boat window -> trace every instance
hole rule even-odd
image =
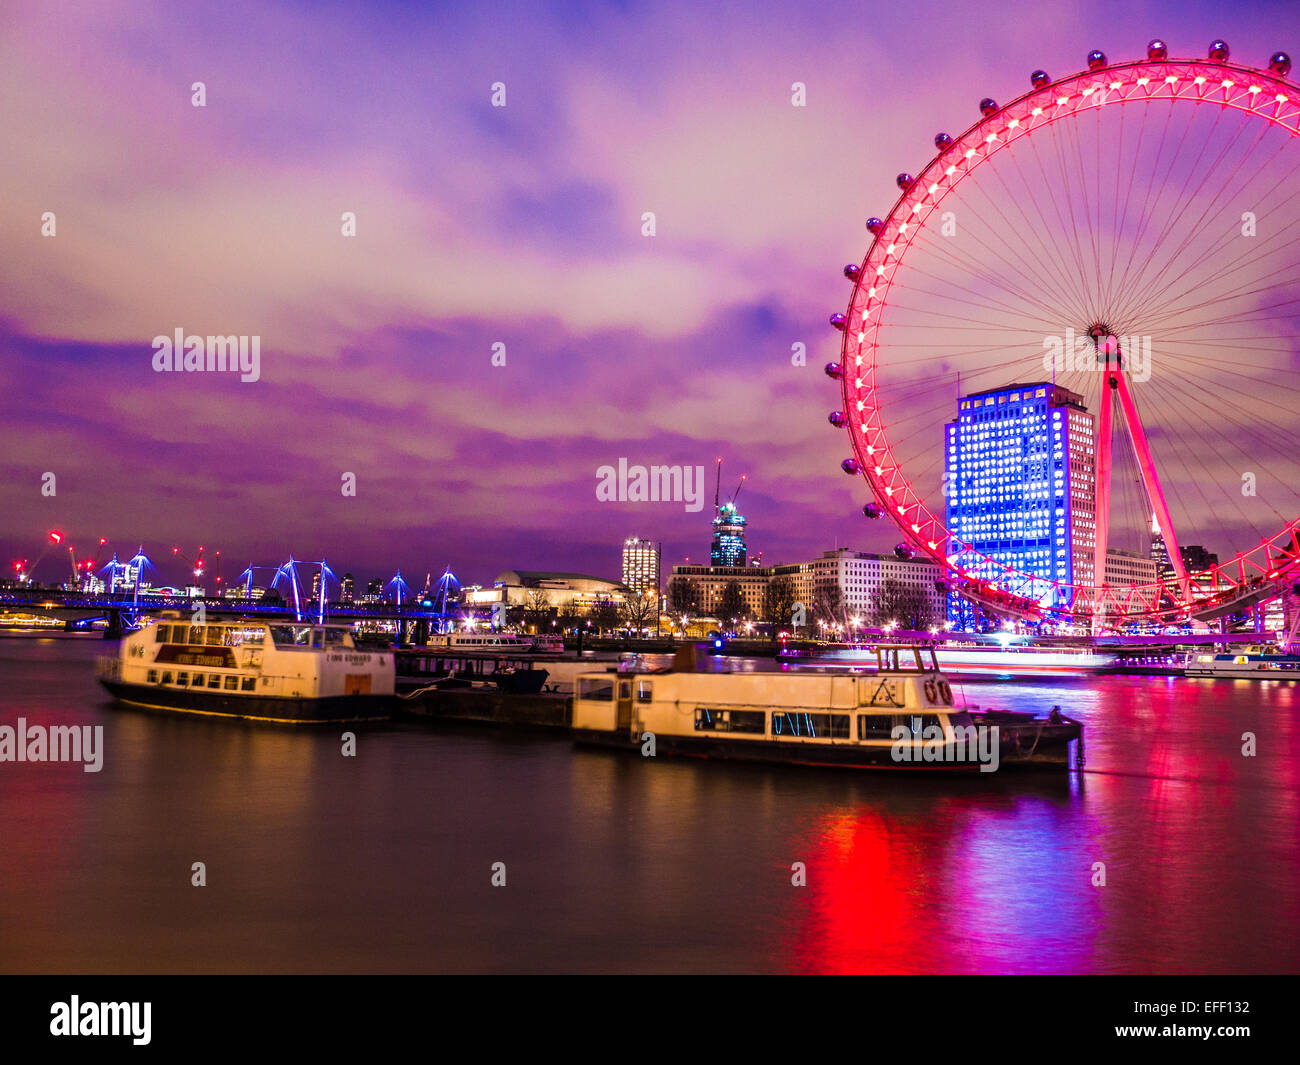
[[[579,679],[579,698],[587,700],[613,701],[613,681],[601,677]]]
[[[205,641],[207,646],[221,646],[225,629],[223,626],[208,625],[206,632],[206,637]]]
[[[192,687],[202,687],[204,683],[204,675],[198,673],[193,674]]]
[[[308,646],[312,630],[310,626],[300,625],[271,625],[270,630],[273,641],[278,646]]]
[[[179,686],[188,686],[189,677],[188,672],[178,672],[176,681]]]
[[[147,674],[147,681],[150,683],[156,683],[158,680],[158,670],[149,670]]]
[[[858,717],[858,740],[873,740],[890,739],[895,719],[893,715],[863,714]]]
[[[204,640],[204,627],[199,625],[191,625],[185,635],[184,643],[193,645],[202,644]],[[177,637],[177,642],[180,642],[181,629],[178,626]]]
[[[331,647],[344,645],[346,641],[346,629],[325,629],[325,638],[326,646]]]
[[[170,642],[171,626],[167,625],[158,625],[156,628],[156,643],[165,643]]]
[[[238,646],[244,643],[258,645],[262,644],[265,636],[265,629],[259,626],[251,627],[234,626],[226,629],[226,646]]]
[[[241,679],[241,690],[246,691],[251,691],[255,689],[256,678],[254,677],[248,676]]]
[[[207,687],[211,689],[220,687],[220,675],[214,674],[208,676],[207,683]]]
[[[653,686],[651,681],[640,679],[636,683],[636,700],[639,702],[651,702],[653,699]]]
[[[224,684],[224,688],[227,690],[237,690],[239,678],[235,675],[229,675],[225,677]]]
[[[766,730],[766,714],[761,711],[748,711],[720,710],[697,706],[695,713],[695,731],[730,732],[750,734],[763,734]]]
[[[925,714],[927,715],[907,715],[898,718],[896,724],[902,724],[909,728],[915,737],[923,736],[926,729],[936,727],[943,729],[938,715]]]
[[[816,738],[850,738],[849,715],[794,712],[778,712],[772,714],[772,731],[774,736],[794,736]]]
[[[629,681],[619,681],[619,687],[618,698],[621,700],[629,700],[631,697],[631,686]]]
[[[169,684],[173,683],[173,673],[170,671],[164,671],[162,674],[161,684]]]

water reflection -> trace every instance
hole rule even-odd
[[[13,971],[532,971],[1095,972],[1294,971],[1300,964],[1296,685],[1133,677],[962,684],[967,701],[1041,712],[1057,704],[1087,725],[1086,774],[1001,774],[947,780],[636,757],[573,748],[564,738],[402,723],[359,730],[357,758],[342,758],[338,730],[273,729],[110,709],[91,681],[90,659],[101,647],[54,640],[0,642],[0,719],[105,725],[105,770],[87,775],[77,766],[0,765],[0,967]],[[190,887],[191,862],[207,862],[208,887]],[[491,887],[491,864],[506,862],[507,887]],[[1256,733],[1257,757],[1242,757],[1242,733]],[[805,865],[807,886],[792,886],[795,862]],[[1094,886],[1095,863],[1105,863],[1106,886]]]

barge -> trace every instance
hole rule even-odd
[[[959,705],[931,647],[890,645],[876,648],[876,671],[859,673],[765,673],[695,672],[693,655],[682,654],[671,668],[580,674],[572,711],[572,733],[576,742],[644,753],[667,754],[819,766],[946,773],[993,772],[1004,766],[1067,767],[1083,765],[1082,725],[1055,710],[1049,717]]]
[[[1251,647],[1244,652],[1234,652],[1213,654],[1199,653],[1188,654],[1183,674],[1188,677],[1204,677],[1257,680],[1300,680],[1300,655],[1279,653],[1258,647]]]
[[[121,703],[148,709],[289,724],[365,721],[389,718],[393,707],[395,669],[393,652],[358,649],[346,624],[281,623],[249,618],[198,622],[182,620],[179,613],[170,612],[122,639],[117,655],[98,660],[99,682]]]

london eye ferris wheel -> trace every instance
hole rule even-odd
[[[1148,619],[1214,618],[1276,596],[1300,577],[1300,199],[1300,87],[1288,80],[1292,61],[1280,51],[1261,70],[1232,61],[1226,43],[1213,41],[1205,59],[1172,59],[1163,40],[1151,41],[1142,60],[1112,62],[1099,50],[1088,55],[1086,69],[1059,79],[1035,70],[1028,91],[1005,105],[984,98],[979,120],[960,134],[935,136],[936,155],[916,174],[898,174],[899,197],[887,214],[867,220],[871,244],[862,262],[844,268],[853,288],[847,309],[830,320],[844,334],[840,359],[825,369],[841,383],[842,402],[829,421],[848,433],[853,454],[842,467],[871,488],[868,517],[888,515],[904,534],[899,553],[927,556],[942,567],[953,592],[1008,616],[1104,626]]]

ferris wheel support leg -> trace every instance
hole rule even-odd
[[[1190,586],[1171,516],[1157,473],[1148,442],[1134,401],[1122,372],[1112,371],[1108,375],[1118,393],[1122,410],[1134,447],[1145,486],[1163,536],[1170,562],[1179,585],[1181,598],[1184,603],[1190,602]]]
[[[1094,572],[1092,582],[1094,587],[1092,609],[1092,630],[1094,635],[1099,635],[1103,618],[1104,596],[1102,589],[1105,583],[1105,563],[1108,545],[1110,483],[1112,460],[1112,405],[1109,382],[1103,387],[1099,413],[1100,421],[1096,444],[1095,489],[1094,499],[1095,531]]]

